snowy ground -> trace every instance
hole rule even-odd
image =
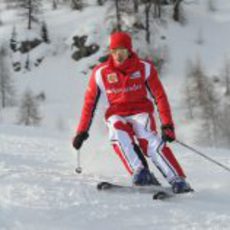
[[[74,172],[76,165],[76,153],[71,146],[71,139],[80,114],[83,96],[88,78],[88,73],[84,74],[103,52],[103,50],[90,57],[77,62],[70,59],[72,53],[71,46],[72,35],[88,33],[92,35],[90,39],[97,40],[103,48],[107,40],[105,29],[105,9],[91,6],[80,13],[73,12],[68,9],[61,9],[45,14],[50,31],[52,42],[48,48],[44,47],[47,56],[42,65],[30,72],[15,74],[14,79],[16,83],[18,100],[25,89],[30,88],[37,94],[44,90],[47,97],[46,101],[41,105],[41,111],[44,118],[40,128],[27,128],[14,125],[16,121],[16,108],[8,108],[0,111],[0,230],[68,230],[77,229],[87,230],[96,229],[129,230],[133,229],[180,230],[188,229],[197,230],[230,230],[230,198],[229,194],[230,186],[229,173],[176,144],[171,145],[177,157],[184,167],[189,181],[194,188],[196,193],[178,197],[167,201],[152,201],[151,196],[146,194],[114,194],[98,193],[95,187],[98,180],[105,179],[116,181],[123,183],[129,183],[129,177],[109,145],[107,140],[105,127],[101,120],[102,115],[98,112],[90,133],[90,137],[81,152],[83,172],[80,176]],[[187,6],[188,20],[186,26],[181,26],[172,22],[167,27],[162,29],[161,34],[167,36],[166,42],[170,49],[170,62],[166,73],[162,80],[169,96],[173,111],[178,138],[199,149],[209,156],[225,164],[230,167],[229,149],[200,148],[196,146],[194,132],[197,124],[186,119],[184,107],[181,103],[186,61],[200,55],[208,73],[217,75],[222,68],[224,57],[230,54],[229,42],[230,38],[229,28],[230,24],[230,5],[229,0],[219,0],[224,6],[217,4],[217,11],[211,13],[206,10],[206,1],[196,0]],[[12,30],[12,25],[18,20],[17,28],[22,28],[24,24],[20,22],[13,12],[7,13],[3,11],[1,17],[3,24],[0,28],[0,41],[8,39]],[[205,43],[199,46],[196,42],[200,30]],[[151,167],[164,185],[165,181],[154,167]],[[140,45],[144,41],[134,41]]]
[[[113,169],[114,154],[102,153],[105,159],[99,163],[106,162],[111,168],[106,171],[100,170],[98,174],[88,172],[90,166],[83,161],[83,172],[80,176],[74,173],[75,166],[75,153],[70,150],[67,142],[62,138],[52,135],[46,136],[42,131],[12,127],[8,127],[8,133],[0,135],[1,146],[0,151],[0,216],[1,230],[45,230],[82,229],[86,230],[97,229],[110,229],[114,230],[121,229],[157,229],[161,230],[168,229],[179,230],[190,229],[199,230],[203,229],[216,230],[226,230],[230,228],[230,210],[229,205],[230,199],[229,192],[230,188],[229,173],[209,163],[177,146],[173,146],[179,158],[186,169],[191,183],[196,191],[194,194],[179,196],[167,201],[153,201],[150,194],[110,194],[98,192],[95,187],[97,181],[101,178],[108,178],[125,183],[126,175],[120,169]],[[220,161],[230,164],[228,151],[205,149],[206,153]]]

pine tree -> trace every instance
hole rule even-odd
[[[215,12],[217,10],[216,3],[214,0],[208,0],[207,5],[208,10],[211,12]]]
[[[13,83],[10,72],[9,64],[7,61],[7,52],[5,48],[4,46],[0,47],[0,91],[1,107],[4,108],[7,106],[12,105],[14,102],[15,92]]]
[[[0,11],[0,27],[3,23],[1,19],[1,9]]]
[[[41,36],[44,42],[46,43],[50,43],[50,41],[48,33],[47,24],[44,22],[43,21],[41,28]]]
[[[120,1],[119,0],[115,0],[115,4],[116,14],[116,18],[117,24],[116,29],[117,31],[121,31],[122,27],[121,29],[122,26],[121,25],[121,14],[119,4]]]
[[[219,129],[221,132],[220,139],[219,137],[219,142],[222,148],[224,146],[229,148],[230,146],[230,125],[229,127],[230,121],[230,109],[229,98],[222,104],[221,115],[219,121]]]
[[[83,0],[71,0],[71,8],[75,10],[81,10],[83,7]]]
[[[155,0],[153,1],[154,5],[154,17],[157,18],[161,18],[162,11],[161,5],[161,3],[162,5],[161,0]]]
[[[42,5],[41,0],[18,0],[18,5],[22,10],[22,15],[26,17],[28,22],[27,25],[27,27],[29,30],[32,29],[32,22],[37,22],[39,21],[38,16],[41,11],[41,7]]]
[[[97,0],[97,2],[99,6],[103,6],[106,0]]]
[[[57,8],[57,0],[53,0],[52,5],[53,10],[56,10]]]
[[[230,95],[230,59],[229,61],[226,57],[224,69],[224,83],[226,84],[224,84],[226,88],[225,93],[226,95]]]
[[[189,73],[189,77],[187,81],[187,102],[189,102],[189,106],[192,106],[192,116],[200,118],[202,122],[201,123],[199,135],[199,141],[202,141],[203,143],[215,145],[217,144],[218,140],[219,133],[218,124],[219,115],[218,106],[219,101],[218,101],[214,87],[212,82],[205,74],[200,59],[198,58],[195,65],[190,64],[190,68],[188,72]],[[191,116],[191,110],[190,113]]]
[[[133,5],[135,14],[136,13],[138,13],[139,9],[139,1],[137,0],[133,0]]]
[[[41,119],[40,113],[38,108],[38,104],[35,97],[32,92],[31,90],[26,90],[26,91],[23,96],[21,104],[19,108],[19,113],[18,124],[23,124],[27,126],[36,126],[40,124],[42,117]]]
[[[17,35],[16,28],[14,25],[12,32],[10,42],[10,47],[15,53],[17,50]]]
[[[185,22],[185,18],[183,14],[182,3],[185,0],[174,0],[173,3],[174,4],[173,9],[173,19],[177,22],[179,22],[183,24]]]
[[[147,1],[145,5],[145,26],[146,34],[145,38],[147,43],[150,44],[151,40],[150,42],[150,34],[151,34],[150,30],[151,32],[150,27],[150,12],[152,4],[152,1]]]
[[[186,72],[186,83],[184,88],[185,90],[185,97],[184,99],[185,103],[188,113],[188,117],[191,119],[195,118],[194,117],[194,106],[196,105],[196,101],[194,100],[194,96],[193,87],[191,87],[192,82],[191,82],[193,79],[193,64],[189,61],[187,61]]]
[[[24,68],[26,69],[24,70],[30,71],[31,69],[31,67],[30,56],[28,52],[27,55]]]

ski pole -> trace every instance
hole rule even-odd
[[[77,168],[75,170],[76,173],[80,174],[82,171],[82,169],[80,159],[80,150],[77,150]]]
[[[188,149],[196,153],[204,158],[217,165],[230,172],[230,168],[215,160],[201,152],[186,144],[178,140],[175,140],[175,142]]]

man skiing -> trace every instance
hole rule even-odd
[[[76,135],[73,140],[73,147],[78,150],[89,136],[88,133],[99,98],[104,98],[106,109],[105,114],[105,118],[109,131],[109,137],[113,147],[123,163],[128,172],[132,175],[132,180],[134,185],[161,185],[150,170],[145,157],[149,157],[171,185],[174,192],[179,193],[189,192],[191,189],[185,179],[185,175],[182,168],[176,159],[171,150],[165,143],[175,141],[174,124],[172,118],[170,107],[165,91],[159,79],[158,74],[153,64],[139,58],[132,48],[132,41],[130,35],[125,32],[116,32],[110,35],[109,55],[108,60],[95,67],[92,73],[85,96],[80,122],[77,129]],[[162,135],[157,134],[154,116],[154,107],[152,98],[156,102],[162,126],[161,127]]]

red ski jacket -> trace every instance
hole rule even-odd
[[[173,124],[170,108],[166,94],[160,81],[157,72],[152,63],[142,60],[133,52],[130,57],[121,65],[118,67],[115,66],[111,57],[105,62],[95,67],[92,73],[86,92],[80,122],[77,129],[77,133],[88,131],[92,121],[93,117],[99,98],[104,98],[104,104],[106,108],[105,113],[105,119],[113,115],[127,116],[145,112],[149,113],[153,113],[154,109],[152,98],[154,98],[159,112],[162,125]]]

